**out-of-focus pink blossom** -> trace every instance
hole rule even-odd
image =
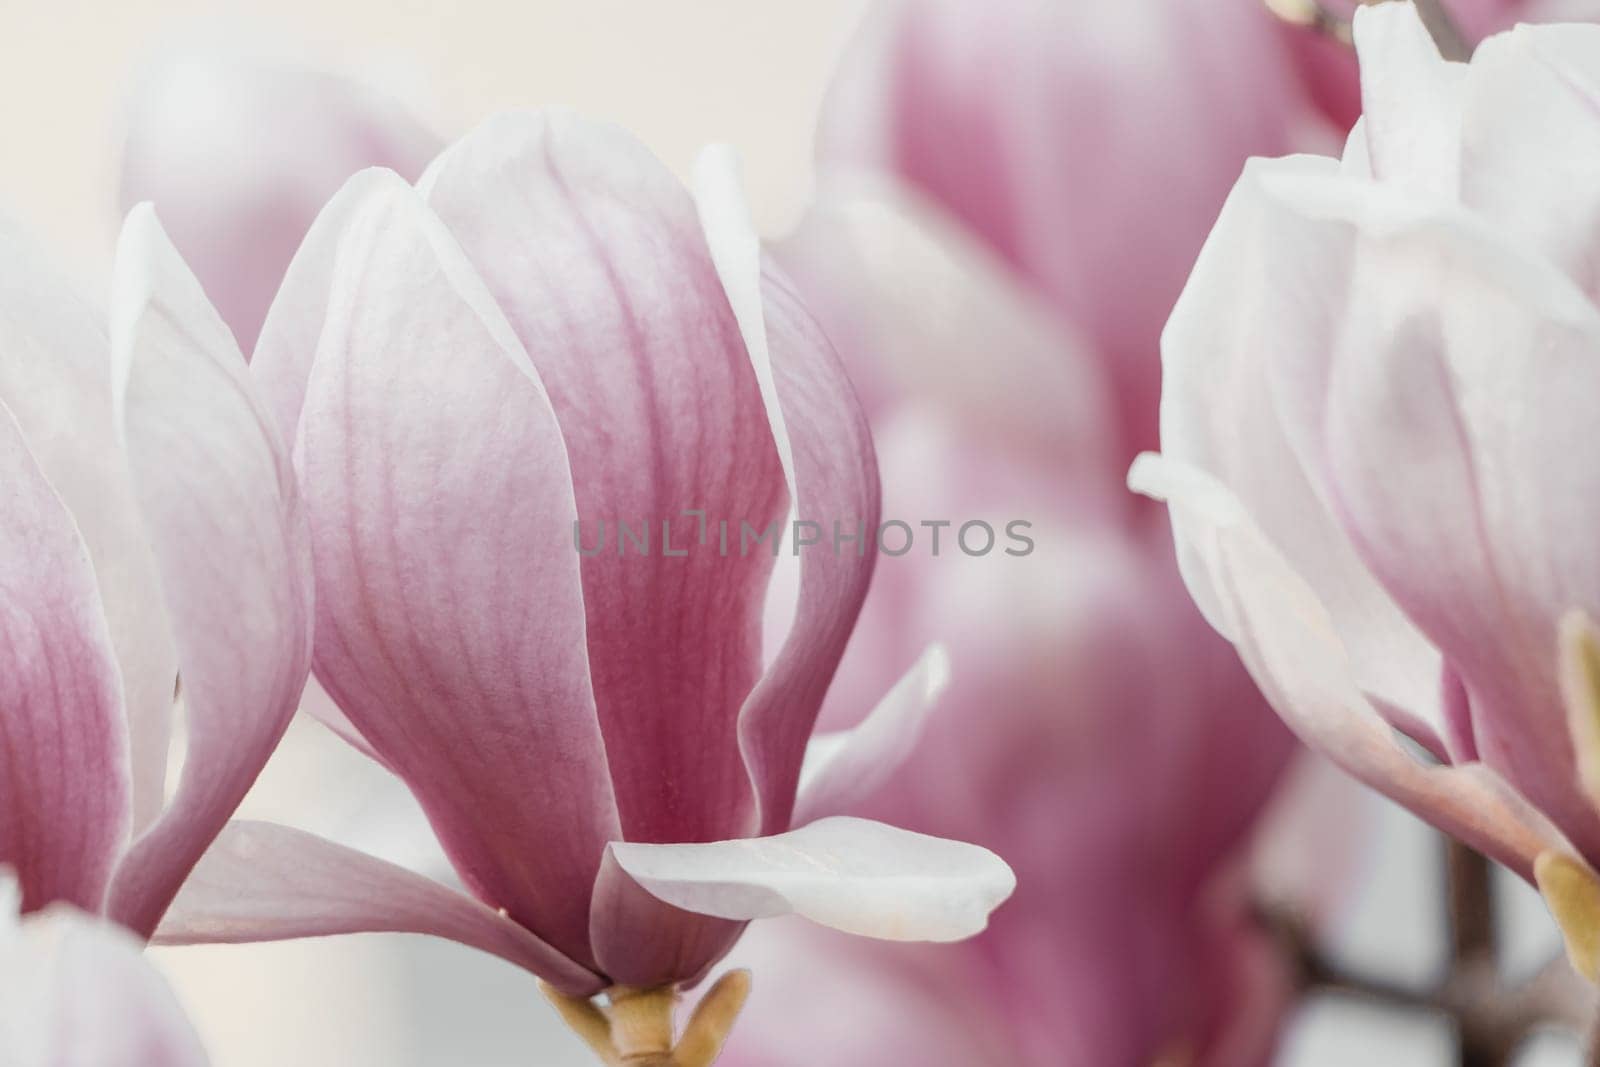
[[[880,559],[871,594],[823,716],[826,725],[850,726],[862,694],[880,690],[934,633],[950,646],[958,670],[914,754],[864,808],[875,817],[987,843],[1014,862],[1020,888],[983,935],[963,945],[892,957],[869,946],[848,949],[799,931],[765,936],[754,949],[765,973],[727,1059],[742,1066],[807,1062],[817,1053],[782,1007],[809,986],[810,960],[841,953],[865,1003],[837,1033],[836,1062],[915,1053],[929,1065],[1142,1063],[1181,1047],[1216,1065],[1264,1061],[1288,987],[1250,914],[1240,864],[1250,829],[1293,748],[1230,651],[1184,601],[1165,530],[1125,506],[1104,431],[1110,388],[1083,337],[1071,336],[1025,292],[1008,288],[1004,268],[985,248],[920,202],[883,188],[827,187],[799,233],[779,247],[779,258],[818,291],[827,327],[877,399],[875,429],[885,482],[885,515],[987,522],[999,531],[1020,518],[1034,547],[1025,556],[963,554],[950,528],[944,554]]]
[[[1444,62],[1409,4],[1363,10],[1355,23],[1366,107],[1341,160],[1301,157],[1252,163],[1229,200],[1164,337],[1163,455],[1140,461],[1132,481],[1170,504],[1188,588],[1214,625],[1229,638],[1285,720],[1349,771],[1528,877],[1548,852],[1570,873],[1600,859],[1595,616],[1600,615],[1600,466],[1593,446],[1593,399],[1599,392],[1600,111],[1600,27],[1528,25],[1482,43],[1469,66]],[[1410,735],[1439,762],[1420,760],[1400,745],[1395,730]]]
[[[763,667],[759,625],[779,529],[789,506],[825,531],[878,528],[879,491],[870,438],[838,359],[781,271],[764,261],[723,154],[703,160],[698,198],[622,131],[561,116],[509,115],[493,119],[443,153],[415,188],[386,170],[359,174],[326,207],[293,264],[251,366],[294,453],[307,502],[318,583],[315,671],[344,714],[334,725],[408,783],[471,896],[282,826],[239,824],[215,848],[161,930],[164,940],[251,940],[372,929],[435,932],[507,957],[571,994],[694,982],[730,948],[745,920],[793,912],[851,932],[896,939],[954,940],[977,931],[1014,884],[1008,868],[987,850],[845,817],[799,823],[794,815],[851,792],[836,766],[872,766],[903,748],[895,734],[941,681],[937,652],[887,696],[875,729],[825,745],[810,772],[801,772],[815,718],[864,598],[874,559],[865,542],[801,550],[799,598],[785,643]],[[769,538],[744,548],[744,531]]]
[[[1155,441],[1159,370],[1153,356],[1163,324],[1209,225],[1247,155],[1285,152],[1315,119],[1271,15],[1255,0],[1143,0],[1137,3],[1062,3],[1057,0],[891,0],[874,8],[829,93],[819,133],[819,160],[829,168],[856,166],[896,175],[975,233],[1074,330],[1087,337],[1111,369],[1121,453],[1127,456]]]
[[[1287,967],[1253,917],[1244,861],[1259,815],[1295,747],[1229,649],[1185,601],[1168,533],[1118,485],[1128,451],[1154,435],[1158,333],[1210,218],[1249,153],[1280,151],[1318,121],[1285,59],[1271,17],[1252,3],[1105,5],[1011,3],[979,7],[934,2],[889,4],[870,18],[834,89],[822,127],[820,193],[805,221],[777,252],[845,357],[873,415],[888,515],[1032,522],[1029,556],[884,558],[823,719],[844,727],[860,714],[850,709],[937,632],[952,650],[955,681],[915,753],[865,808],[874,816],[990,844],[1014,862],[1020,889],[983,935],[964,944],[896,956],[797,930],[759,934],[750,949],[764,974],[726,1060],[741,1067],[828,1062],[1137,1064],[1173,1057],[1218,1067],[1267,1062],[1291,991]],[[830,1029],[825,1049],[784,1010],[827,957],[846,959],[849,1024]]]
[[[169,52],[151,64],[129,94],[120,196],[124,210],[149,200],[247,355],[253,349],[264,317],[291,258],[320,209],[350,175],[367,166],[384,166],[414,180],[443,143],[393,98],[331,72],[277,62],[224,42]]]
[[[130,213],[119,246],[108,320],[53,274],[15,232],[0,234],[0,559],[0,761],[0,862],[16,871],[25,913],[58,901],[108,915],[144,937],[152,931],[185,876],[249,788],[289,721],[308,673],[311,648],[311,571],[307,533],[286,451],[250,387],[244,359],[146,205]],[[170,802],[164,788],[176,686],[186,728],[187,758]]]
[[[0,1062],[10,1067],[206,1067],[209,1061],[189,1022],[164,981],[142,955],[143,944],[125,930],[60,903],[17,919],[16,884],[0,875],[0,994]]]

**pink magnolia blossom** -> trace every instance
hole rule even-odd
[[[819,160],[829,168],[858,167],[895,175],[962,223],[1103,355],[1115,386],[1117,448],[1128,457],[1156,440],[1159,332],[1213,218],[1247,155],[1285,152],[1315,119],[1272,17],[1257,0],[1144,0],[1138,3],[1062,3],[1057,0],[889,0],[874,8],[832,87],[819,131]]]
[[[120,196],[124,211],[141,202],[151,201],[246,354],[253,349],[263,320],[289,262],[319,210],[351,174],[367,166],[386,166],[412,180],[443,144],[397,101],[356,81],[322,70],[277,62],[228,42],[208,42],[206,47],[167,51],[150,65],[128,95]]]
[[[1526,876],[1544,875],[1591,884],[1600,846],[1594,773],[1597,652],[1592,619],[1600,609],[1600,559],[1593,542],[1600,488],[1589,402],[1600,388],[1596,178],[1600,176],[1600,27],[1526,26],[1482,42],[1469,66],[1444,62],[1409,4],[1363,10],[1356,23],[1366,109],[1340,160],[1302,157],[1251,163],[1223,212],[1166,331],[1161,455],[1138,463],[1132,483],[1169,501],[1188,588],[1215,627],[1230,639],[1285,721],[1350,772]],[[1402,746],[1397,731],[1417,741],[1427,759]]]
[[[0,761],[0,862],[16,871],[24,913],[60,901],[110,917],[148,937],[188,872],[254,780],[289,721],[308,673],[311,648],[311,573],[307,532],[285,450],[249,385],[245,361],[147,206],[130,213],[118,250],[109,321],[50,271],[16,233],[0,229],[0,500]],[[170,802],[164,791],[177,685],[188,753]]]
[[[251,367],[294,451],[309,516],[318,582],[315,672],[343,713],[332,725],[407,782],[468,891],[463,893],[288,827],[239,823],[213,849],[160,933],[165,941],[245,941],[366,930],[433,932],[505,956],[569,994],[695,982],[728,950],[748,919],[794,913],[852,932],[897,939],[957,940],[978,930],[1014,884],[1008,868],[986,850],[845,817],[802,822],[795,815],[858,787],[825,767],[801,774],[813,723],[866,591],[875,556],[861,543],[808,549],[789,636],[763,670],[759,623],[776,546],[739,547],[740,530],[768,531],[790,507],[823,529],[877,529],[880,491],[869,436],[838,359],[780,271],[762,259],[724,155],[705,158],[696,199],[634,140],[617,130],[563,117],[508,115],[490,121],[442,154],[415,188],[385,170],[358,174],[326,207],[294,260]],[[902,749],[897,730],[938,686],[943,660],[936,651],[873,714],[883,727],[819,750],[836,766],[873,766]],[[616,523],[649,528],[650,548],[623,551]],[[603,524],[613,534],[600,551],[590,548]]]
[[[0,1060],[9,1067],[206,1067],[209,1061],[185,1015],[161,977],[142,956],[142,943],[123,929],[61,903],[17,919],[16,883],[6,880],[0,896]]]

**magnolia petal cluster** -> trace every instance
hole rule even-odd
[[[16,871],[25,913],[58,901],[107,915],[148,937],[186,875],[252,783],[293,714],[310,665],[311,605],[309,542],[287,453],[250,387],[243,357],[147,207],[130,214],[119,245],[109,318],[81,299],[14,233],[0,233],[0,418],[0,661],[0,701],[9,722],[0,742],[8,772],[0,782],[0,862]],[[176,692],[187,750],[175,794],[165,795]]]
[[[1307,157],[1252,162],[1230,198],[1164,337],[1163,455],[1139,462],[1132,483],[1169,501],[1188,587],[1213,624],[1231,640],[1284,719],[1351,772],[1530,878],[1542,854],[1561,855],[1567,871],[1600,859],[1600,817],[1583,773],[1595,750],[1579,659],[1593,645],[1586,621],[1600,611],[1600,557],[1593,540],[1600,489],[1588,400],[1600,387],[1596,177],[1600,175],[1600,29],[1588,26],[1523,27],[1483,42],[1469,65],[1444,62],[1409,4],[1363,9],[1356,23],[1365,111],[1340,160]],[[1429,756],[1406,750],[1395,731],[1413,738]]]
[[[15,881],[0,875],[0,1044],[0,1062],[10,1067],[207,1067],[209,1061],[187,1018],[159,974],[142,958],[142,942],[125,930],[60,903],[18,919],[19,898]]]
[[[314,224],[265,323],[252,366],[305,491],[318,587],[315,672],[340,709],[332,725],[404,780],[417,797],[470,896],[284,827],[240,824],[213,850],[160,934],[165,941],[246,940],[368,929],[421,930],[473,944],[530,968],[566,994],[694,982],[729,949],[747,919],[794,912],[855,932],[890,938],[955,939],[976,931],[1013,886],[1009,870],[987,851],[842,817],[794,826],[814,718],[867,590],[872,553],[804,553],[798,603],[784,644],[763,668],[760,625],[773,556],[725,554],[699,531],[705,518],[765,529],[789,509],[824,524],[877,526],[879,493],[869,434],[837,358],[785,278],[762,258],[725,155],[703,160],[696,197],[622,132],[564,116],[510,115],[494,119],[447,150],[413,187],[386,170],[365,172],[346,185]],[[573,527],[626,520],[661,529],[655,553],[578,553]],[[854,739],[871,750],[896,751],[891,730]],[[886,700],[888,721],[900,720],[901,690]]]

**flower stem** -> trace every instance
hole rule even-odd
[[[673,987],[646,989],[618,986],[608,990],[604,997],[592,1000],[568,996],[541,982],[541,989],[568,1025],[608,1067],[710,1067],[718,1057],[751,988],[750,972],[738,969],[724,974],[708,991],[692,1013],[681,1036],[674,1040],[674,1009],[681,994]]]
[[[1302,992],[1330,992],[1354,997],[1391,1011],[1423,1013],[1452,1021],[1460,1037],[1457,1063],[1464,1067],[1486,1067],[1510,1063],[1518,1048],[1538,1029],[1555,1027],[1593,1040],[1600,1035],[1594,987],[1575,972],[1563,954],[1526,981],[1512,986],[1497,974],[1490,863],[1465,846],[1450,841],[1440,846],[1446,869],[1451,952],[1448,970],[1438,984],[1415,986],[1350,968],[1326,955],[1309,927],[1294,915],[1263,908],[1260,920],[1276,932],[1285,953],[1296,966]],[[1588,1062],[1600,1067],[1600,1046],[1591,1046]]]

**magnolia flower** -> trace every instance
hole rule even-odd
[[[511,959],[574,999],[615,987],[669,990],[698,981],[731,947],[745,920],[793,912],[854,933],[898,939],[954,940],[975,933],[1013,886],[1009,869],[988,851],[843,817],[797,825],[795,812],[842,802],[899,746],[898,729],[938,686],[944,662],[934,651],[873,715],[881,728],[826,746],[806,777],[801,764],[820,702],[855,621],[876,558],[861,535],[879,526],[878,480],[867,429],[836,357],[780,272],[762,261],[723,155],[703,161],[698,203],[641,147],[619,131],[563,118],[508,116],[492,120],[444,153],[415,188],[383,170],[360,174],[325,209],[293,263],[252,364],[294,454],[308,509],[318,584],[315,671],[343,713],[335,727],[401,777],[416,795],[470,896],[289,828],[242,823],[223,836],[161,932],[166,941],[244,941],[358,930],[414,930],[449,937]],[[804,550],[798,604],[784,645],[763,671],[759,624],[778,533],[790,503],[829,538]],[[588,1004],[560,999],[573,1023],[607,1056],[629,1055]],[[634,538],[592,548],[594,530],[628,522]],[[615,1018],[638,1006],[617,993]],[[744,550],[745,531],[769,536]]]
[[[205,48],[171,49],[149,65],[128,95],[120,196],[124,210],[151,201],[243,349],[249,354],[283,274],[320,208],[354,172],[368,166],[387,166],[409,179],[417,176],[443,144],[397,101],[356,81],[325,71],[275,61],[230,42],[208,42]]]
[[[0,862],[16,871],[24,913],[58,901],[110,916],[143,937],[152,932],[182,880],[250,786],[291,717],[310,665],[310,551],[286,452],[252,393],[239,351],[147,207],[131,213],[119,244],[109,325],[11,231],[0,231],[0,708]],[[175,687],[180,693],[186,753],[170,803],[165,788]]]
[[[1252,162],[1226,205],[1164,336],[1163,454],[1135,465],[1132,484],[1169,501],[1188,588],[1215,627],[1230,639],[1285,721],[1353,774],[1540,884],[1567,933],[1576,964],[1593,975],[1600,887],[1590,865],[1600,858],[1600,644],[1592,619],[1600,609],[1600,558],[1592,544],[1600,487],[1587,400],[1600,388],[1595,185],[1600,165],[1600,27],[1522,27],[1482,43],[1469,66],[1443,62],[1410,4],[1363,9],[1355,24],[1366,110],[1340,160],[1306,157]]]
[[[15,882],[0,874],[0,1062],[10,1067],[205,1067],[209,1061],[183,1011],[160,976],[142,956],[142,943],[125,930],[60,903],[17,919],[20,900]]]
[[[1315,118],[1272,19],[1258,0],[1144,0],[1138,3],[1062,3],[1057,0],[887,0],[870,14],[829,93],[819,131],[819,162],[833,170],[854,166],[893,175],[943,209],[988,246],[1068,326],[1092,342],[1110,369],[1118,415],[1110,430],[1123,436],[1114,445],[1125,458],[1154,445],[1159,372],[1155,358],[1160,327],[1183,285],[1185,275],[1245,156],[1285,152]]]

